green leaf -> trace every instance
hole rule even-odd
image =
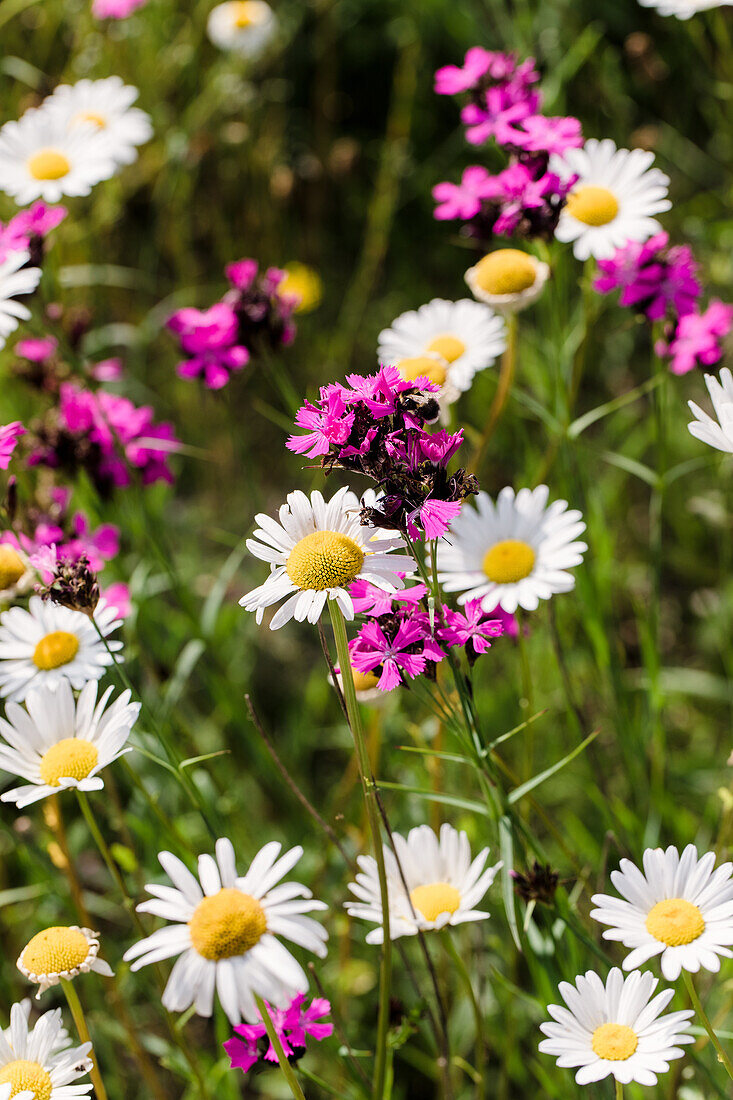
[[[499,832],[499,845],[500,853],[503,864],[501,879],[502,883],[502,895],[507,919],[512,936],[518,950],[522,953],[522,947],[517,920],[515,902],[514,884],[511,872],[514,868],[512,825],[508,816],[504,815],[500,819],[498,824]]]
[[[185,759],[178,766],[179,770],[183,770],[188,767],[225,755],[231,754],[231,749],[223,749],[201,755]]]
[[[656,472],[649,467],[640,462],[618,453],[608,451],[602,453],[600,456],[602,460],[627,472],[640,479],[653,488],[657,488],[659,483],[659,479]]]
[[[512,791],[508,796],[509,804],[514,805],[523,797],[547,779],[558,772],[584,750],[597,736],[599,731],[595,730],[588,737],[558,762],[546,769]]]
[[[380,788],[399,791],[406,794],[411,794],[441,804],[450,805],[473,813],[477,813],[483,816],[491,816],[483,803],[416,787],[409,786],[394,782],[378,780],[376,785]]]

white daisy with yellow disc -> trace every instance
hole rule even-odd
[[[712,375],[705,374],[705,382],[712,402],[714,416],[710,415],[692,401],[687,402],[695,418],[687,428],[694,437],[718,450],[733,454],[733,375],[728,367],[720,370],[719,380]]]
[[[512,247],[491,251],[465,272],[464,278],[474,297],[502,314],[514,314],[526,308],[540,296],[550,273],[549,266],[529,253]]]
[[[33,293],[38,287],[41,276],[41,268],[29,266],[30,254],[26,251],[12,251],[0,264],[0,350],[4,347],[8,336],[17,329],[20,321],[30,320],[31,314],[26,302],[17,300]]]
[[[540,1028],[546,1038],[539,1043],[539,1051],[556,1057],[559,1067],[577,1069],[575,1080],[582,1086],[611,1076],[621,1084],[636,1082],[647,1087],[656,1085],[658,1075],[668,1071],[670,1062],[683,1056],[682,1044],[693,1043],[693,1037],[684,1029],[694,1012],[681,1011],[660,1015],[674,996],[674,989],[665,989],[652,998],[659,981],[649,973],[635,972],[626,978],[618,968],[612,968],[605,983],[593,970],[577,977],[574,984],[561,982],[558,989],[566,1005],[548,1005],[552,1022],[541,1023]]]
[[[335,600],[348,620],[354,619],[354,607],[347,587],[357,579],[363,579],[389,592],[405,587],[402,575],[414,571],[414,561],[408,555],[393,552],[404,547],[400,536],[378,537],[387,533],[361,524],[354,494],[344,487],[327,502],[317,490],[309,498],[301,491],[291,492],[278,513],[278,522],[265,514],[255,516],[258,527],[246,544],[251,554],[271,564],[271,573],[265,582],[238,601],[247,611],[256,612],[257,622],[261,622],[266,608],[285,600],[269,624],[273,631],[291,620],[317,622],[328,600]]]
[[[126,690],[108,706],[112,688],[108,688],[97,703],[97,681],[90,681],[85,685],[76,702],[69,681],[62,681],[55,687],[40,687],[28,693],[24,707],[14,702],[6,703],[6,718],[0,720],[0,768],[27,781],[25,785],[4,792],[0,797],[3,802],[12,802],[20,809],[67,788],[76,788],[82,791],[99,790],[105,786],[99,772],[131,749],[127,742],[141,705],[130,701],[130,692]]]
[[[455,402],[462,393],[469,389],[476,373],[492,365],[506,347],[505,321],[487,305],[468,299],[456,301],[434,299],[417,309],[403,313],[379,334],[377,353],[380,364],[395,366],[405,378],[412,379],[422,375],[441,386],[438,398],[442,406]]]
[[[16,965],[28,980],[39,986],[37,997],[62,980],[71,980],[80,974],[92,971],[107,977],[113,977],[113,972],[107,963],[98,957],[100,943],[96,932],[79,926],[53,926],[43,930],[32,937],[19,956]]]
[[[260,1019],[254,996],[255,992],[277,1008],[288,1004],[294,995],[309,988],[306,974],[278,937],[289,940],[323,958],[326,954],[327,931],[306,913],[327,909],[325,903],[313,899],[310,891],[298,882],[278,883],[299,861],[304,849],[296,847],[280,855],[281,844],[270,841],[258,852],[244,876],[237,873],[234,848],[229,840],[221,837],[216,843],[216,857],[200,855],[197,879],[173,853],[161,852],[158,859],[174,885],[149,885],[145,888],[154,898],[139,905],[137,909],[171,922],[128,950],[124,957],[133,970],[178,955],[162,998],[164,1007],[173,1012],[183,1012],[192,1005],[198,1016],[212,1016],[215,989],[222,1007],[232,1024]]]
[[[555,232],[558,241],[573,244],[574,255],[582,261],[591,257],[606,259],[629,241],[644,242],[662,228],[654,216],[670,209],[671,203],[667,197],[669,178],[660,170],[653,167],[654,155],[647,150],[618,148],[611,139],[589,139],[582,148],[569,149],[561,156],[553,155],[550,160],[550,170],[558,174],[562,180],[578,177],[568,195]]]
[[[439,930],[445,927],[489,919],[489,913],[476,908],[502,866],[501,862],[486,868],[490,848],[483,848],[473,860],[467,835],[446,823],[441,826],[439,837],[427,824],[414,828],[404,837],[398,833],[393,834],[394,852],[385,845],[384,850],[390,912],[390,939],[416,935],[418,931]],[[357,860],[360,870],[349,889],[356,899],[348,901],[345,906],[350,916],[377,925],[366,936],[366,943],[379,944],[383,942],[383,917],[377,865],[374,857],[361,855]]]
[[[94,623],[85,614],[33,596],[27,610],[14,606],[0,616],[0,697],[22,701],[31,689],[44,686],[53,687],[66,680],[78,691],[87,681],[101,678],[108,666],[122,657],[116,656],[122,648],[122,642],[108,637],[122,623],[115,608],[108,606],[104,598],[100,599],[94,614]]]
[[[92,1091],[92,1083],[78,1081],[93,1067],[90,1059],[91,1043],[86,1042],[78,1046],[71,1046],[71,1041],[64,1027],[60,1010],[56,1009],[45,1013],[30,1028],[26,1006],[16,1003],[11,1008],[9,1028],[0,1031],[0,1090],[10,1084],[12,1100],[23,1100],[27,1097],[37,1100],[80,1100]]]
[[[695,845],[688,845],[680,855],[675,847],[648,849],[643,854],[643,872],[627,859],[620,860],[620,869],[611,873],[611,879],[621,898],[600,894],[594,895],[592,901],[598,907],[591,912],[592,918],[609,927],[602,933],[605,939],[618,941],[631,950],[623,962],[624,969],[631,971],[659,954],[662,973],[667,980],[675,981],[682,970],[694,973],[702,969],[717,973],[720,968],[720,957],[733,958],[733,864],[726,862],[715,868],[715,854],[709,851],[699,858]]]
[[[8,122],[0,130],[0,190],[12,196],[19,205],[28,204],[38,199],[55,204],[65,196],[87,196],[94,185],[114,175],[116,166],[108,147],[99,135],[99,127],[88,121],[69,131],[63,118],[42,107],[27,110],[19,121]]]
[[[234,52],[249,58],[255,58],[265,50],[275,36],[277,29],[277,21],[273,10],[266,0],[228,0],[217,5],[210,12],[207,23],[207,33],[212,43],[222,50]]]
[[[132,164],[137,158],[137,148],[151,139],[153,132],[149,115],[133,105],[139,94],[137,87],[125,84],[118,75],[98,80],[83,79],[72,85],[59,85],[42,104],[42,109],[53,113],[71,134],[80,127],[92,125],[100,142],[104,145],[116,164]]]
[[[564,499],[548,503],[549,491],[547,486],[541,485],[532,490],[524,488],[517,493],[510,487],[503,488],[494,503],[487,493],[480,491],[475,498],[475,507],[466,504],[453,522],[449,533],[438,542],[438,578],[446,592],[458,592],[460,605],[479,598],[485,611],[490,611],[499,604],[507,613],[514,613],[520,607],[530,611],[536,610],[541,600],[573,589],[576,580],[568,570],[582,563],[587,546],[577,538],[586,529],[581,512],[569,508]]]

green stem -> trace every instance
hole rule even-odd
[[[462,980],[470,1000],[474,1017],[476,1034],[475,1038],[476,1058],[475,1068],[477,1075],[476,1083],[477,1087],[476,1094],[477,1100],[481,1100],[485,1092],[485,1072],[486,1050],[481,1008],[472,984],[470,975],[464,960],[456,948],[449,930],[442,938],[448,952]]]
[[[89,803],[86,793],[77,788],[76,792],[79,805],[93,839],[112,878],[119,890],[132,919],[143,936],[148,935],[135,910],[134,901],[129,893],[121,873],[101,832]]]
[[[259,995],[255,994],[255,999],[269,1038],[277,1056],[278,1063],[284,1075],[295,1100],[305,1100],[304,1094],[299,1084],[292,1067],[288,1061],[274,1025],[265,1003]]]
[[[470,472],[475,473],[480,469],[486,450],[501,416],[509,396],[515,375],[518,328],[518,321],[516,313],[508,316],[506,320],[507,330],[507,346],[502,358],[497,386],[484,429],[480,438],[478,446],[468,468]]]
[[[615,1096],[616,1100],[623,1100],[623,1087],[622,1083],[617,1080],[615,1082]]]
[[[687,970],[683,971],[684,981],[693,1007],[705,1029],[717,1053],[718,1059],[723,1065],[730,1078],[733,1079],[733,1064],[723,1048],[703,1007],[694,984],[692,976]]]
[[[374,1076],[372,1094],[374,1100],[382,1100],[384,1089],[387,1061],[387,1041],[389,1025],[392,943],[390,936],[389,901],[386,870],[382,843],[375,783],[372,774],[355,690],[344,617],[340,608],[334,600],[329,600],[328,604],[341,676],[343,693],[357,757],[378,873],[382,911],[383,942],[380,970],[380,988]]]
[[[80,999],[71,981],[61,978],[60,982],[68,1004],[81,1042],[90,1044],[89,1056],[92,1063],[89,1075],[93,1083],[95,1092],[98,1100],[107,1100],[107,1094],[104,1086]]]

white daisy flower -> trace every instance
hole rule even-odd
[[[471,386],[475,374],[491,365],[506,348],[505,320],[485,304],[467,299],[456,301],[434,299],[418,309],[403,313],[393,321],[391,327],[379,333],[377,354],[381,364],[397,366],[404,378],[412,379],[423,375],[441,386],[438,398],[441,405],[451,404]]]
[[[113,660],[108,649],[116,654],[122,647],[122,642],[108,639],[108,635],[122,624],[115,610],[101,598],[94,613],[94,623],[84,613],[70,609],[35,596],[30,598],[28,610],[14,607],[0,615],[0,697],[22,701],[30,689],[42,686],[53,687],[66,679],[77,691],[89,680],[98,680]],[[99,637],[95,624],[106,641]]]
[[[259,1019],[254,992],[275,1006],[284,1006],[296,993],[308,990],[308,980],[302,968],[276,936],[283,937],[321,957],[326,956],[327,931],[304,913],[328,909],[324,903],[313,899],[310,891],[298,882],[276,883],[295,866],[304,850],[298,846],[278,857],[282,846],[276,842],[267,843],[255,857],[244,877],[237,874],[234,849],[229,839],[221,838],[216,842],[216,857],[201,855],[198,861],[199,880],[171,852],[160,852],[159,860],[174,886],[146,885],[154,900],[141,903],[137,909],[173,922],[130,948],[124,956],[134,969],[178,955],[162,999],[167,1010],[178,1013],[193,1005],[197,1015],[211,1017],[215,989],[231,1024]]]
[[[354,609],[347,587],[358,577],[388,591],[400,589],[405,585],[399,573],[411,573],[415,564],[409,555],[392,552],[403,545],[400,536],[381,538],[375,528],[361,525],[355,495],[343,487],[326,504],[320,492],[314,491],[309,498],[301,491],[291,492],[279,512],[279,523],[263,513],[254,517],[260,526],[246,545],[252,554],[270,563],[272,572],[265,582],[238,601],[246,610],[256,612],[258,624],[262,621],[265,608],[286,599],[269,624],[272,630],[278,629],[291,619],[316,623],[328,600],[336,600],[348,620],[354,619]]]
[[[733,0],[638,0],[641,6],[656,9],[662,16],[675,16],[679,19],[685,20],[699,12],[709,10],[716,7],[733,5]]]
[[[611,1075],[621,1084],[635,1082],[648,1086],[656,1085],[658,1074],[668,1071],[670,1061],[682,1057],[684,1052],[679,1045],[693,1042],[693,1036],[683,1029],[693,1015],[693,1011],[680,1011],[660,1016],[674,995],[674,989],[664,990],[651,999],[659,981],[648,973],[635,972],[626,978],[618,968],[612,968],[604,985],[599,975],[591,971],[575,979],[575,984],[560,982],[559,991],[567,1007],[549,1004],[548,1011],[554,1022],[540,1024],[540,1029],[548,1037],[539,1043],[539,1051],[555,1056],[561,1068],[578,1068],[575,1079],[581,1085],[599,1081]]]
[[[276,34],[277,21],[271,6],[263,0],[227,0],[212,9],[208,17],[207,28],[208,35],[212,43],[222,50],[230,50],[249,58],[257,57],[264,51]]]
[[[721,451],[733,454],[733,376],[729,368],[722,368],[719,381],[712,375],[705,374],[706,385],[712,400],[715,418],[706,413],[693,401],[687,402],[696,419],[688,424],[688,429],[694,437]]]
[[[17,967],[29,981],[39,985],[37,998],[50,987],[59,983],[61,979],[70,980],[79,974],[93,971],[107,977],[113,976],[113,972],[107,963],[98,957],[99,945],[98,933],[78,926],[54,926],[37,933],[24,948],[17,961]]]
[[[60,1009],[56,1009],[42,1014],[33,1027],[29,1027],[28,1016],[22,1004],[15,1003],[11,1009],[9,1028],[0,1033],[0,1088],[10,1083],[12,1100],[19,1100],[26,1095],[37,1100],[76,1100],[89,1094],[93,1087],[91,1083],[76,1083],[78,1078],[88,1073],[92,1065],[89,1055],[91,1043],[87,1042],[75,1047],[70,1046],[70,1040],[63,1026]]]
[[[0,542],[0,598],[6,600],[29,590],[37,580],[37,574],[30,564],[27,554],[18,546]]]
[[[483,610],[489,611],[499,605],[508,613],[514,613],[518,607],[535,611],[541,599],[549,599],[552,595],[572,590],[576,580],[567,570],[580,564],[588,545],[576,539],[586,529],[580,511],[568,509],[567,501],[558,500],[548,505],[549,488],[541,485],[532,490],[525,488],[515,494],[511,487],[502,488],[495,505],[486,492],[479,492],[475,499],[476,507],[465,505],[452,524],[449,533],[438,542],[438,579],[447,592],[459,592],[458,602],[462,604],[481,598]]]
[[[104,786],[100,773],[102,769],[133,748],[126,744],[140,709],[140,704],[130,702],[130,693],[127,689],[107,708],[107,703],[113,688],[108,688],[97,703],[97,681],[86,682],[76,702],[68,679],[53,686],[45,685],[30,691],[26,696],[25,709],[16,702],[6,702],[6,719],[0,719],[0,735],[5,743],[0,742],[0,768],[26,780],[28,784],[4,792],[0,797],[3,802],[13,802],[19,810],[64,788],[77,788],[82,791],[99,790]]]
[[[95,184],[114,175],[115,163],[106,144],[99,137],[97,128],[91,123],[81,124],[69,131],[63,118],[55,112],[42,107],[28,110],[19,121],[8,122],[0,130],[0,189],[13,197],[20,206],[38,199],[54,204],[63,197],[88,195]]]
[[[550,158],[550,171],[555,172],[564,180],[577,176],[560,216],[555,235],[560,242],[573,243],[574,256],[582,261],[592,257],[603,259],[611,257],[616,249],[631,241],[644,242],[661,228],[654,216],[671,208],[667,194],[669,178],[657,168],[653,168],[654,156],[650,151],[619,149],[611,139],[589,139],[582,148],[567,150],[562,156],[554,155]]]
[[[43,104],[43,110],[55,114],[68,132],[72,133],[80,127],[93,126],[100,144],[117,164],[132,164],[137,157],[137,147],[149,141],[153,133],[150,116],[132,105],[140,94],[134,86],[125,85],[118,75],[99,80],[82,79],[73,85],[59,85]]]
[[[17,300],[19,296],[31,295],[38,286],[41,276],[40,268],[26,266],[31,256],[27,251],[17,251],[9,254],[0,264],[0,350],[4,347],[8,336],[18,327],[19,322],[29,320],[31,316],[29,308],[22,302]]]
[[[628,859],[620,860],[620,870],[612,872],[611,879],[621,898],[600,894],[593,896],[592,901],[598,907],[590,913],[594,919],[610,927],[602,933],[605,939],[618,941],[631,950],[622,964],[625,970],[635,969],[656,955],[661,955],[661,970],[667,980],[676,981],[682,969],[694,973],[702,969],[717,973],[720,968],[720,957],[733,958],[733,864],[726,862],[715,870],[715,853],[709,852],[699,858],[694,845],[687,845],[681,856],[675,847],[648,849],[643,854],[643,873]]]
[[[489,853],[487,846],[472,861],[468,836],[447,824],[442,824],[439,837],[427,824],[413,828],[405,839],[400,833],[393,833],[395,852],[384,845],[384,853],[390,911],[390,939],[416,935],[418,931],[439,930],[446,926],[489,919],[489,913],[476,909],[501,867],[501,862],[484,869]],[[367,944],[383,943],[383,915],[377,867],[374,857],[361,855],[357,861],[361,870],[349,888],[358,901],[349,900],[345,905],[350,916],[377,924],[366,936]],[[400,873],[400,866],[407,886],[407,892]]]
[[[503,314],[512,314],[523,310],[539,297],[550,274],[549,266],[530,254],[517,249],[507,248],[492,251],[465,272],[465,280],[475,298]]]

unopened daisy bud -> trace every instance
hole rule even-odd
[[[485,256],[465,273],[465,280],[475,298],[488,304],[501,313],[515,313],[524,309],[540,296],[549,275],[549,266],[530,254],[517,249],[497,249]]]
[[[97,934],[89,929],[76,926],[52,926],[36,934],[23,949],[17,961],[17,967],[31,983],[39,984],[37,998],[49,988],[63,980],[71,980],[79,974],[93,971],[107,977],[113,976],[113,972],[107,963],[98,957],[99,941]]]
[[[230,50],[243,56],[252,58],[260,55],[269,44],[276,32],[277,24],[273,10],[265,0],[227,0],[212,9],[207,22],[207,32],[212,43],[222,50]]]

